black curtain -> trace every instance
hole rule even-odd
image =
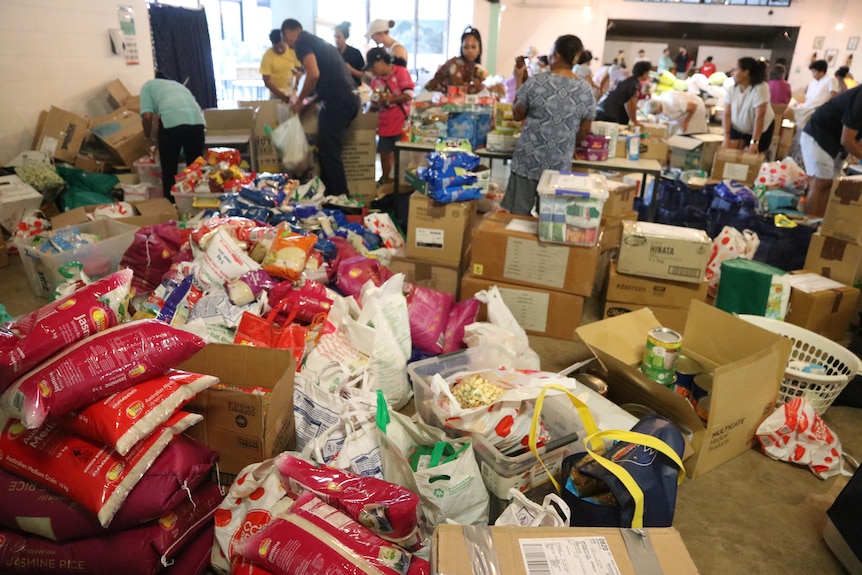
[[[216,88],[209,33],[204,9],[189,9],[159,4],[149,4],[149,11],[155,68],[164,73],[167,78],[183,83],[195,96],[202,109],[217,107]]]

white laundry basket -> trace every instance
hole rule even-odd
[[[846,348],[827,338],[798,326],[785,322],[759,316],[742,314],[740,318],[759,327],[788,338],[793,342],[790,359],[813,363],[826,367],[827,374],[821,375],[806,373],[786,367],[778,401],[781,405],[795,397],[803,397],[818,414],[823,414],[853,377],[862,370],[862,361]]]

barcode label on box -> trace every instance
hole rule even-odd
[[[699,268],[695,268],[675,266],[668,266],[668,274],[678,276],[695,278],[699,277],[703,275],[703,270]]]
[[[620,575],[621,571],[616,563],[605,537],[570,537],[568,538],[526,539],[519,540],[526,573],[528,575]]]

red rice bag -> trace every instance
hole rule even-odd
[[[342,294],[350,296],[359,297],[363,285],[370,279],[376,286],[380,286],[393,276],[392,272],[377,260],[360,255],[343,260],[339,263],[337,285]]]
[[[464,341],[464,335],[465,327],[470,324],[475,322],[480,306],[480,302],[473,297],[463,301],[454,303],[450,311],[444,334],[443,348],[442,353],[451,353],[467,347]]]
[[[0,413],[0,466],[17,475],[37,482],[77,502],[96,516],[102,526],[107,527],[131,491],[154,461],[176,435],[173,425],[180,424],[190,415],[179,413],[172,417],[162,429],[138,444],[124,457],[104,445],[75,435],[50,422],[40,428],[28,430],[21,422],[11,419]]]
[[[432,573],[429,562],[422,558],[415,555],[412,558],[409,569],[407,575],[431,575]]]
[[[308,256],[317,241],[317,237],[312,234],[303,235],[295,233],[288,229],[283,229],[278,232],[262,262],[263,269],[274,276],[293,281],[299,280],[305,267]]]
[[[308,490],[327,503],[339,509],[382,538],[399,543],[410,536],[415,540],[419,521],[419,496],[405,488],[373,477],[364,477],[329,467],[318,467],[286,452],[276,457],[276,464],[283,478],[283,484],[289,496],[295,498]]]
[[[0,563],[5,574],[76,575],[83,573],[90,575],[154,575],[161,572],[185,546],[191,542],[200,531],[211,531],[211,518],[221,498],[218,486],[206,483],[195,492],[195,502],[187,499],[175,509],[166,513],[157,520],[142,526],[67,543],[52,542],[36,536],[25,535],[12,531],[0,531]]]
[[[164,374],[133,386],[56,420],[59,425],[77,434],[105,444],[114,449],[121,455],[126,455],[133,446],[165,422],[169,417],[200,392],[214,385],[220,381],[216,377],[177,370],[171,370]]]
[[[329,239],[337,248],[337,255],[330,263],[330,267],[328,271],[329,281],[330,284],[334,283],[337,277],[337,272],[341,262],[360,255],[358,251],[349,243],[347,239],[339,236],[335,236]]]
[[[315,567],[325,565],[327,575],[353,575],[359,573],[390,575],[406,575],[410,564],[411,554],[382,539],[341,512],[325,503],[307,491],[297,499],[287,512],[281,514],[259,531],[240,544],[237,549],[241,556],[264,567],[275,575],[293,575],[299,573],[320,573]]]
[[[205,345],[205,340],[195,335],[175,328],[155,320],[150,319],[125,323],[81,341],[69,347],[18,379],[0,398],[0,405],[13,417],[20,418],[29,429],[40,427],[49,415],[59,416],[92,403],[107,396],[162,373],[186,360]]]
[[[132,283],[136,294],[142,294],[151,292],[159,286],[162,277],[171,265],[182,244],[182,236],[175,222],[170,222],[139,228],[130,247],[126,250],[120,263],[120,268],[129,268],[133,270],[134,276]]]
[[[292,297],[298,305],[296,319],[305,323],[311,323],[318,314],[328,314],[333,302],[334,292],[321,283],[311,280],[306,280],[296,287],[290,282],[282,282],[273,288],[270,293],[269,303],[275,307],[285,298]]]
[[[210,566],[210,554],[213,546],[214,534],[212,528],[205,528],[198,533],[173,559],[174,562],[162,572],[162,575],[204,575],[208,570]]]
[[[10,326],[11,333],[0,330],[0,391],[6,389],[16,377],[28,371],[53,354],[76,341],[117,325],[124,315],[132,278],[132,270],[122,270],[97,281],[69,295],[51,303],[19,319]]]
[[[444,334],[451,309],[453,304],[454,296],[421,286],[405,283],[406,296],[412,341],[415,347],[424,352],[437,355],[443,352]]]

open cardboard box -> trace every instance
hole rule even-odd
[[[706,371],[714,374],[709,420],[706,424],[697,416],[688,400],[651,380],[638,371],[643,355],[648,331],[661,325],[651,311],[647,308],[579,327],[576,332],[607,368],[611,377],[609,396],[616,403],[635,403],[647,406],[691,432],[690,441],[695,453],[684,462],[688,476],[695,478],[744,452],[753,445],[755,432],[760,423],[773,411],[791,348],[791,342],[786,338],[762,329],[695,299],[691,304],[684,333],[682,353],[700,363]]]
[[[137,213],[125,218],[115,218],[120,222],[141,227],[167,222],[173,220],[178,220],[178,213],[175,205],[165,198],[154,199],[135,202],[129,202],[135,209]],[[88,214],[92,213],[98,206],[92,205],[77,208],[62,213],[51,218],[52,229],[59,229],[71,225],[76,225],[90,221]]]

